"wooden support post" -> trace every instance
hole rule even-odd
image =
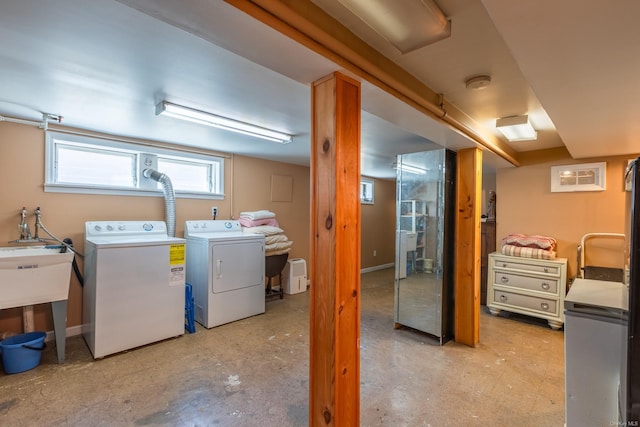
[[[476,148],[457,151],[457,167],[456,238],[455,309],[455,341],[459,343],[474,347],[479,343],[480,284],[480,221],[482,178],[482,151]]]
[[[359,196],[360,174],[360,83],[339,73],[334,73],[314,83],[312,89],[312,132],[311,165],[312,195],[311,217],[312,222],[310,336],[310,385],[309,426],[359,426],[360,336],[360,201]]]
[[[34,320],[34,308],[35,307],[32,305],[22,307],[23,313],[23,332],[27,333],[35,331]]]

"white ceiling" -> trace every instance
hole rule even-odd
[[[481,0],[527,80],[551,118],[564,144],[574,158],[636,154],[640,152],[640,60],[637,49],[640,45],[640,2],[632,0],[590,0],[570,1],[538,0],[534,2],[516,2],[505,0]]]
[[[3,3],[0,14],[0,115],[39,120],[41,111],[62,115],[64,125],[124,136],[170,142],[303,165],[308,164],[310,141],[310,83],[340,68],[220,0],[122,0],[23,0]],[[334,0],[313,0],[367,42],[424,82],[493,133],[495,117],[527,113],[539,131],[539,141],[511,144],[517,152],[566,145],[574,158],[640,152],[632,137],[637,134],[638,84],[620,84],[637,81],[639,63],[633,49],[640,39],[630,15],[640,16],[636,2],[618,0],[607,3],[581,0],[581,18],[597,24],[598,32],[573,21],[555,1],[532,2],[533,9],[544,3],[543,13],[525,15],[523,2],[491,0],[439,0],[440,7],[452,20],[452,37],[403,56]],[[395,176],[391,164],[396,154],[426,150],[438,145],[457,149],[475,144],[364,81],[362,88],[362,174],[389,179]],[[162,99],[292,133],[295,141],[285,146],[155,115],[155,104]],[[490,73],[493,85],[481,91],[468,91],[463,83],[467,76]],[[490,168],[510,166],[507,162],[492,154],[484,154]],[[614,20],[605,14],[615,2],[619,7]],[[600,30],[612,25],[612,34]],[[613,34],[606,44],[599,40]]]

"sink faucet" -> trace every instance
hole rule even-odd
[[[42,225],[41,220],[41,214],[40,207],[38,206],[35,211],[36,220],[35,222],[33,239],[39,239],[39,229]]]
[[[28,225],[26,222],[26,218],[27,212],[26,207],[23,207],[21,211],[21,221],[19,225],[20,236],[20,240],[29,240],[32,238],[30,230]]]

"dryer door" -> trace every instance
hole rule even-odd
[[[264,286],[264,244],[256,241],[250,242],[238,242],[212,243],[211,257],[212,291],[215,294],[258,285]]]

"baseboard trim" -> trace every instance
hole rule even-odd
[[[78,335],[81,335],[83,330],[83,325],[78,325],[66,328],[66,336],[67,338]],[[49,342],[50,341],[54,341],[55,339],[55,332],[53,331],[47,331],[46,334],[45,341]]]
[[[361,274],[372,272],[389,268],[394,267],[395,263],[390,263],[386,264],[375,266],[365,268],[361,269]]]

